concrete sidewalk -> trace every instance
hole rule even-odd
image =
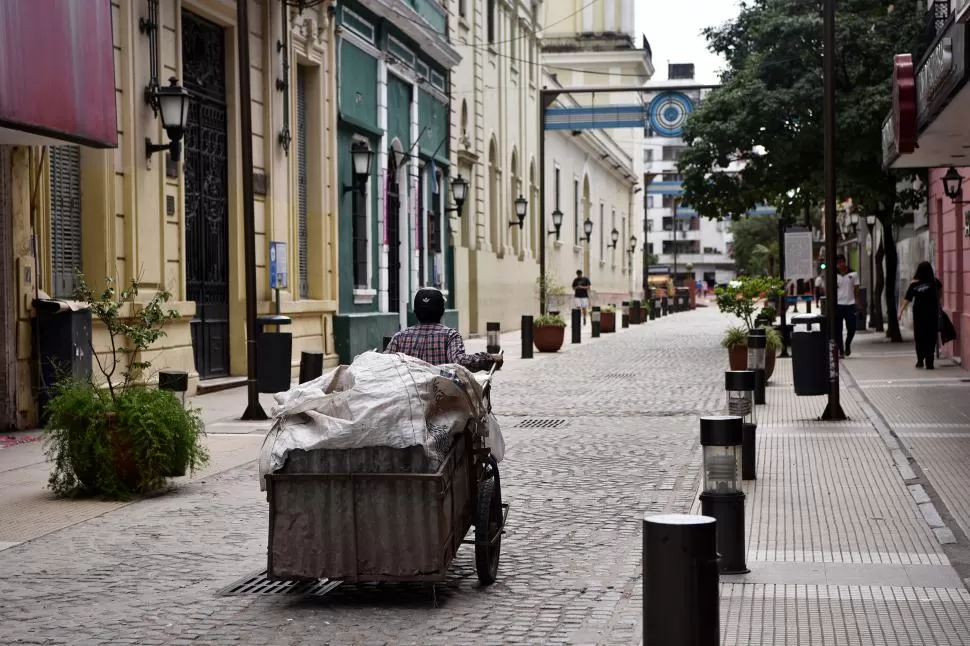
[[[828,398],[794,396],[790,359],[779,359],[767,392],[767,405],[758,407],[758,480],[745,482],[748,575],[721,576],[722,644],[775,644],[970,644],[970,598],[966,586],[966,523],[970,507],[960,495],[970,483],[970,386],[955,369],[942,367],[934,373],[914,373],[912,347],[878,343],[882,334],[857,335],[852,356],[843,363],[840,401],[849,420],[834,423],[818,421]],[[931,475],[927,477],[918,466],[924,460]]]

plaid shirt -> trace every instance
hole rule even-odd
[[[460,365],[473,372],[491,368],[493,361],[490,354],[482,352],[471,354],[466,353],[462,337],[459,331],[439,323],[434,324],[418,324],[396,333],[387,346],[385,353],[403,353],[434,365],[438,365],[451,363]]]

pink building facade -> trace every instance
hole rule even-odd
[[[961,359],[963,367],[970,367],[970,299],[967,292],[970,285],[970,240],[967,236],[966,222],[970,215],[970,201],[965,204],[956,203],[944,195],[942,178],[947,168],[936,168],[929,171],[929,185],[928,189],[930,237],[935,246],[935,258],[930,259],[939,278],[944,285],[943,308],[952,320],[958,335],[957,340],[943,347],[943,355]],[[970,180],[970,169],[957,168],[966,179]],[[963,193],[970,198],[970,181],[968,181]]]

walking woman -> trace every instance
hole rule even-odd
[[[934,369],[934,362],[941,304],[942,284],[935,276],[931,264],[924,260],[918,265],[912,281],[908,288],[898,315],[900,321],[907,307],[912,304],[913,329],[917,360],[916,367],[921,369],[925,365],[926,369]]]

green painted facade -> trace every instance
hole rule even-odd
[[[404,153],[427,162],[432,159],[443,175],[441,193],[447,193],[449,164],[450,106],[442,98],[448,94],[448,71],[436,63],[436,57],[422,52],[420,47],[398,26],[373,14],[353,0],[340,3],[338,19],[346,34],[353,36],[341,40],[338,71],[339,111],[337,164],[340,183],[349,185],[352,177],[350,148],[354,141],[365,139],[375,153],[367,198],[371,212],[369,243],[371,275],[367,289],[377,292],[381,283],[382,208],[385,203],[378,196],[384,188],[379,152],[396,139]],[[393,335],[400,327],[398,312],[380,312],[381,295],[379,291],[371,302],[355,302],[352,208],[353,197],[349,192],[342,195],[339,210],[339,312],[334,321],[335,347],[342,363],[349,363],[358,353],[381,346],[384,337]],[[386,76],[386,115],[382,122],[379,92],[380,70],[377,57],[371,49],[390,54],[396,70],[409,69],[421,82],[414,85],[390,72]],[[446,39],[446,17],[440,6],[432,0],[399,0],[409,5]],[[454,251],[449,245],[448,218],[444,217],[442,250],[444,259],[443,275],[450,290],[448,306],[454,305]],[[417,100],[419,141],[412,141],[412,96]],[[415,263],[412,242],[401,248],[401,263]],[[445,323],[457,328],[458,312],[449,309],[445,316]],[[402,205],[407,209],[413,202],[402,184]],[[415,321],[410,307],[405,317],[409,325]],[[402,293],[409,293],[413,285],[401,284]],[[386,132],[379,126],[386,123]],[[435,90],[421,89],[424,85]]]

